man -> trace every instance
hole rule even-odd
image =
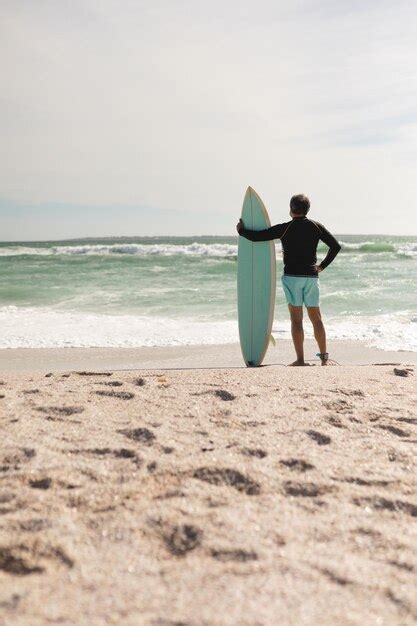
[[[310,220],[306,217],[310,207],[310,201],[304,194],[292,196],[290,203],[290,211],[291,221],[273,226],[265,230],[255,231],[246,229],[241,219],[237,225],[237,230],[240,235],[253,242],[280,239],[283,248],[284,268],[282,282],[291,318],[291,331],[297,358],[291,366],[305,366],[304,352],[303,304],[307,307],[307,311],[313,326],[315,338],[317,342],[322,365],[327,365],[329,357],[326,344],[326,333],[322,320],[319,305],[319,285],[318,274],[326,268],[334,259],[342,247],[331,233],[324,228],[320,223]],[[320,240],[330,247],[324,260],[317,265],[316,252]]]

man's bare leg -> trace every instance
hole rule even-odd
[[[319,351],[321,354],[325,354],[327,352],[326,339],[326,334],[323,322],[322,321],[320,309],[319,307],[308,307],[307,309],[309,317],[313,325],[314,335],[318,345]],[[322,365],[327,365],[327,361],[322,360]]]
[[[303,318],[303,306],[294,306],[289,304],[288,306],[290,314],[291,322],[291,329],[292,337],[296,353],[297,359],[294,363],[290,364],[293,366],[305,366],[306,364],[304,361],[304,346],[303,348],[304,341]]]

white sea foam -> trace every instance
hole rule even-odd
[[[0,256],[6,257],[13,256],[35,255],[36,256],[47,256],[52,255],[51,248],[46,248],[23,246],[5,246],[0,248]]]
[[[50,309],[20,308],[14,306],[0,307],[0,326],[2,330],[0,337],[0,348],[59,347],[126,347],[187,345],[232,343],[238,341],[237,324],[233,321],[210,322],[184,318],[176,319],[127,315],[115,315],[57,311]]]
[[[95,256],[117,255],[144,256],[173,256],[180,255],[184,256],[211,257],[235,257],[237,254],[237,245],[224,243],[215,243],[209,244],[194,242],[189,244],[148,244],[130,243],[102,245],[98,244],[90,245],[74,245],[47,247],[41,247],[13,246],[0,248],[0,256],[20,256],[24,255],[45,256],[70,255]]]
[[[332,319],[325,323],[328,337],[332,339],[342,339],[363,341],[366,345],[384,350],[401,351],[417,351],[417,323],[413,322],[412,316],[399,313],[395,314],[388,314],[372,317],[361,316],[355,317],[341,317]]]
[[[238,328],[236,320],[211,321],[189,318],[179,318],[151,317],[131,315],[115,315],[59,311],[51,309],[23,308],[10,306],[0,308],[0,324],[2,331],[0,338],[0,348],[26,348],[79,347],[127,347],[219,344],[233,343],[238,341]],[[392,314],[375,317],[357,317],[333,318],[326,322],[328,336],[332,339],[360,340],[370,346],[385,350],[402,350],[417,351],[417,318],[406,314]],[[273,324],[273,335],[286,338],[290,337],[288,320]],[[306,323],[306,336],[312,336],[310,324]]]
[[[397,252],[400,256],[401,255],[413,258],[417,258],[417,243],[406,243],[399,246],[398,247]]]
[[[202,243],[196,241],[188,244],[164,243],[124,243],[65,245],[60,245],[49,247],[38,246],[34,247],[17,245],[0,247],[0,256],[21,256],[25,255],[42,256],[98,256],[121,255],[148,257],[186,256],[191,257],[237,257],[238,244],[222,243]],[[404,243],[392,243],[380,241],[348,242],[341,241],[343,253],[383,253],[387,254],[392,253],[397,255],[417,258],[417,243],[412,242]],[[276,245],[277,253],[282,249],[278,241]],[[324,251],[327,247],[320,243],[319,250]]]

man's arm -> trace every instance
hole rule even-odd
[[[324,242],[329,248],[326,256],[322,262],[317,266],[323,271],[335,258],[341,249],[341,247],[339,243],[331,233],[322,225],[318,224],[320,232],[320,240]]]
[[[258,231],[246,229],[243,224],[243,221],[240,219],[237,225],[237,230],[240,235],[253,242],[264,241],[269,241],[275,239],[279,239],[282,235],[284,231],[286,224],[278,224],[267,229],[262,230]]]

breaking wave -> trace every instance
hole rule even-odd
[[[32,246],[13,245],[0,247],[0,256],[112,256],[167,257],[171,256],[200,257],[237,258],[238,244],[228,243],[208,243],[194,242],[189,244],[161,243],[128,243],[94,244],[42,246]],[[394,243],[378,241],[353,242],[345,242],[341,241],[342,253],[387,254],[405,257],[417,258],[417,243],[412,242],[404,243]],[[322,252],[328,248],[320,243],[318,250]],[[279,241],[277,243],[277,251],[280,251]]]
[[[177,256],[181,255],[203,257],[232,257],[237,255],[237,245],[222,243],[205,244],[203,243],[194,242],[190,244],[138,244],[133,243],[129,244],[116,244],[102,245],[98,244],[88,245],[75,245],[44,247],[29,247],[15,246],[0,248],[0,256],[18,256],[23,255],[46,256],[69,255],[94,256],[119,255],[148,256]]]

